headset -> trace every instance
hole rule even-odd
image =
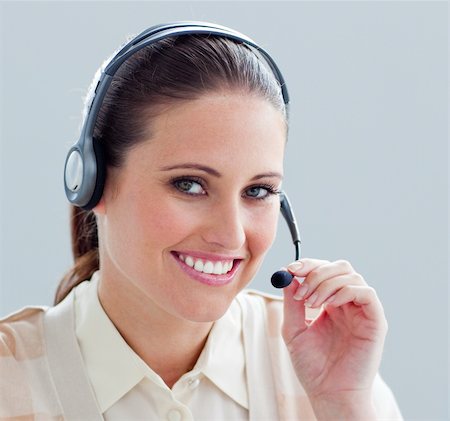
[[[86,210],[92,209],[99,201],[102,195],[106,174],[106,166],[100,143],[94,137],[94,131],[96,119],[104,98],[115,74],[121,65],[133,54],[145,47],[167,38],[186,35],[201,34],[211,36],[218,36],[234,40],[243,43],[264,58],[280,85],[287,113],[289,106],[289,97],[287,87],[283,77],[277,65],[268,53],[247,36],[230,28],[220,25],[206,22],[192,21],[181,21],[153,26],[143,31],[122,47],[119,51],[110,61],[103,71],[95,89],[92,100],[88,108],[88,112],[81,130],[80,138],[70,149],[65,160],[64,175],[64,185],[66,195],[70,203]],[[300,236],[293,212],[286,194],[283,191],[280,195],[280,205],[281,211],[288,225],[296,250],[296,261],[300,256]],[[288,272],[278,271],[272,278],[272,283],[275,287],[280,288],[287,286],[293,278]],[[280,275],[274,276],[281,272],[285,274]]]

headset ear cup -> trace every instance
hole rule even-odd
[[[103,193],[106,176],[106,166],[104,154],[102,146],[100,142],[93,137],[92,143],[96,164],[96,178],[94,190],[92,194],[91,198],[87,204],[81,208],[85,210],[90,210],[95,207],[100,200]]]

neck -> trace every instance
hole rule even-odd
[[[167,385],[171,388],[182,375],[193,368],[204,346],[213,322],[194,322],[182,319],[166,312],[152,301],[126,282],[101,274],[98,293],[101,305],[110,319],[126,342],[147,365],[160,376]]]

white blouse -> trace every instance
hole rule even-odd
[[[97,292],[98,288],[99,272],[95,272],[90,281],[82,282],[75,290],[75,319],[76,335],[85,365],[88,376],[104,419],[108,421],[123,420],[153,419],[174,421],[189,420],[248,420],[248,398],[245,368],[245,359],[241,325],[241,308],[235,300],[223,317],[214,323],[204,348],[194,368],[189,372],[184,374],[170,389],[158,374],[153,371],[127,344],[106,314],[99,301]]]
[[[283,319],[283,303],[281,298],[253,291],[246,291],[237,295],[228,312],[214,324],[202,353],[193,370],[183,375],[171,390],[163,382],[126,344],[104,312],[98,300],[97,292],[98,280],[94,277],[92,283],[86,282],[75,289],[60,303],[53,307],[28,307],[0,320],[0,379],[0,419],[117,420],[129,421],[141,419],[174,420],[188,419],[213,420],[277,420],[284,421],[316,419],[312,406],[292,366],[289,353],[280,333]],[[373,385],[372,400],[379,420],[403,420],[392,391],[377,372]]]

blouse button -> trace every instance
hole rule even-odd
[[[197,388],[200,383],[200,379],[196,378],[194,379],[190,379],[188,383],[190,389],[192,390],[196,388]]]
[[[167,417],[169,421],[181,421],[182,417],[182,416],[179,410],[175,409],[173,409],[168,412]]]

